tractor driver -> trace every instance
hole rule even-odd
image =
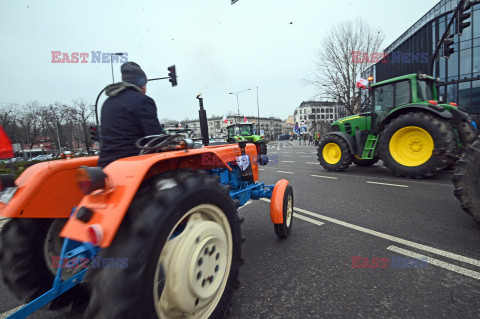
[[[121,65],[122,82],[115,83],[107,86],[105,92],[108,97],[102,106],[101,115],[101,147],[98,166],[103,167],[118,159],[126,157],[138,155],[139,151],[135,145],[136,141],[142,137],[152,135],[165,134],[161,126],[157,117],[157,110],[154,100],[146,95],[146,90],[147,78],[145,73],[138,64],[131,62],[127,62]]]

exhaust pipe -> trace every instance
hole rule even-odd
[[[198,94],[196,98],[199,100],[200,109],[199,110],[199,117],[201,133],[202,138],[202,142],[204,146],[208,146],[209,142],[209,137],[208,128],[207,117],[206,112],[203,107],[203,98],[201,98],[201,94]]]

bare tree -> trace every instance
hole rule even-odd
[[[93,121],[94,110],[94,106],[87,103],[81,99],[73,100],[74,107],[72,109],[73,114],[80,127],[80,134],[82,134],[82,138],[87,150],[87,153],[90,154],[90,148],[93,143],[89,135],[89,126]]]
[[[354,114],[359,111],[360,101],[360,95],[356,88],[356,81],[369,66],[381,59],[382,55],[377,53],[384,39],[384,33],[379,29],[372,29],[364,20],[358,19],[357,20],[342,22],[332,27],[328,35],[323,40],[321,44],[321,48],[317,53],[313,78],[305,80],[306,83],[314,86],[318,92],[317,97],[333,100],[344,105],[346,109],[350,114]]]

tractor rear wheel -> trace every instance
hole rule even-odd
[[[362,159],[354,155],[353,158],[353,163],[357,165],[358,166],[364,167],[368,167],[372,166],[378,162],[379,158],[377,157],[375,157],[371,159]]]
[[[29,302],[52,288],[53,280],[57,271],[53,266],[52,258],[59,257],[61,252],[63,239],[58,235],[68,219],[26,219],[11,219],[4,226],[0,234],[0,269],[3,280],[11,291],[20,299],[25,302]],[[87,303],[89,294],[87,285],[83,284],[75,287],[49,304],[49,309],[63,308],[69,306],[71,310],[80,310]],[[68,271],[64,268],[62,278],[66,279],[82,268],[75,268]]]
[[[240,223],[236,209],[226,187],[219,184],[217,179],[201,171],[179,170],[165,173],[144,182],[133,201],[111,246],[105,250],[105,257],[128,257],[128,266],[123,268],[114,268],[100,273],[94,282],[91,302],[85,315],[88,318],[222,318],[227,311],[236,288],[241,260],[240,251],[241,236],[240,231]]]
[[[456,139],[455,134],[451,126],[445,121],[430,114],[419,112],[411,112],[398,116],[389,123],[381,134],[379,148],[380,154],[385,166],[399,176],[414,178],[425,178],[433,176],[449,164],[434,153],[444,151],[449,154],[454,152],[456,145]]]
[[[452,180],[455,189],[454,194],[460,202],[463,210],[473,216],[476,221],[480,223],[480,149],[480,140],[477,140],[467,148],[464,151],[460,159],[456,163],[454,176]]]
[[[333,171],[339,172],[344,170],[349,167],[352,162],[352,155],[349,147],[346,141],[339,136],[330,134],[321,139],[318,149],[317,156],[318,159],[323,168],[328,170]]]

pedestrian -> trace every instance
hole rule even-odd
[[[317,131],[315,134],[315,146],[318,146],[319,142],[319,134]]]
[[[307,135],[305,132],[303,136],[304,144],[305,145],[306,145],[307,139]]]
[[[311,135],[309,135],[309,145],[313,144],[313,136]]]
[[[301,147],[301,135],[298,135],[299,146],[300,145]]]

